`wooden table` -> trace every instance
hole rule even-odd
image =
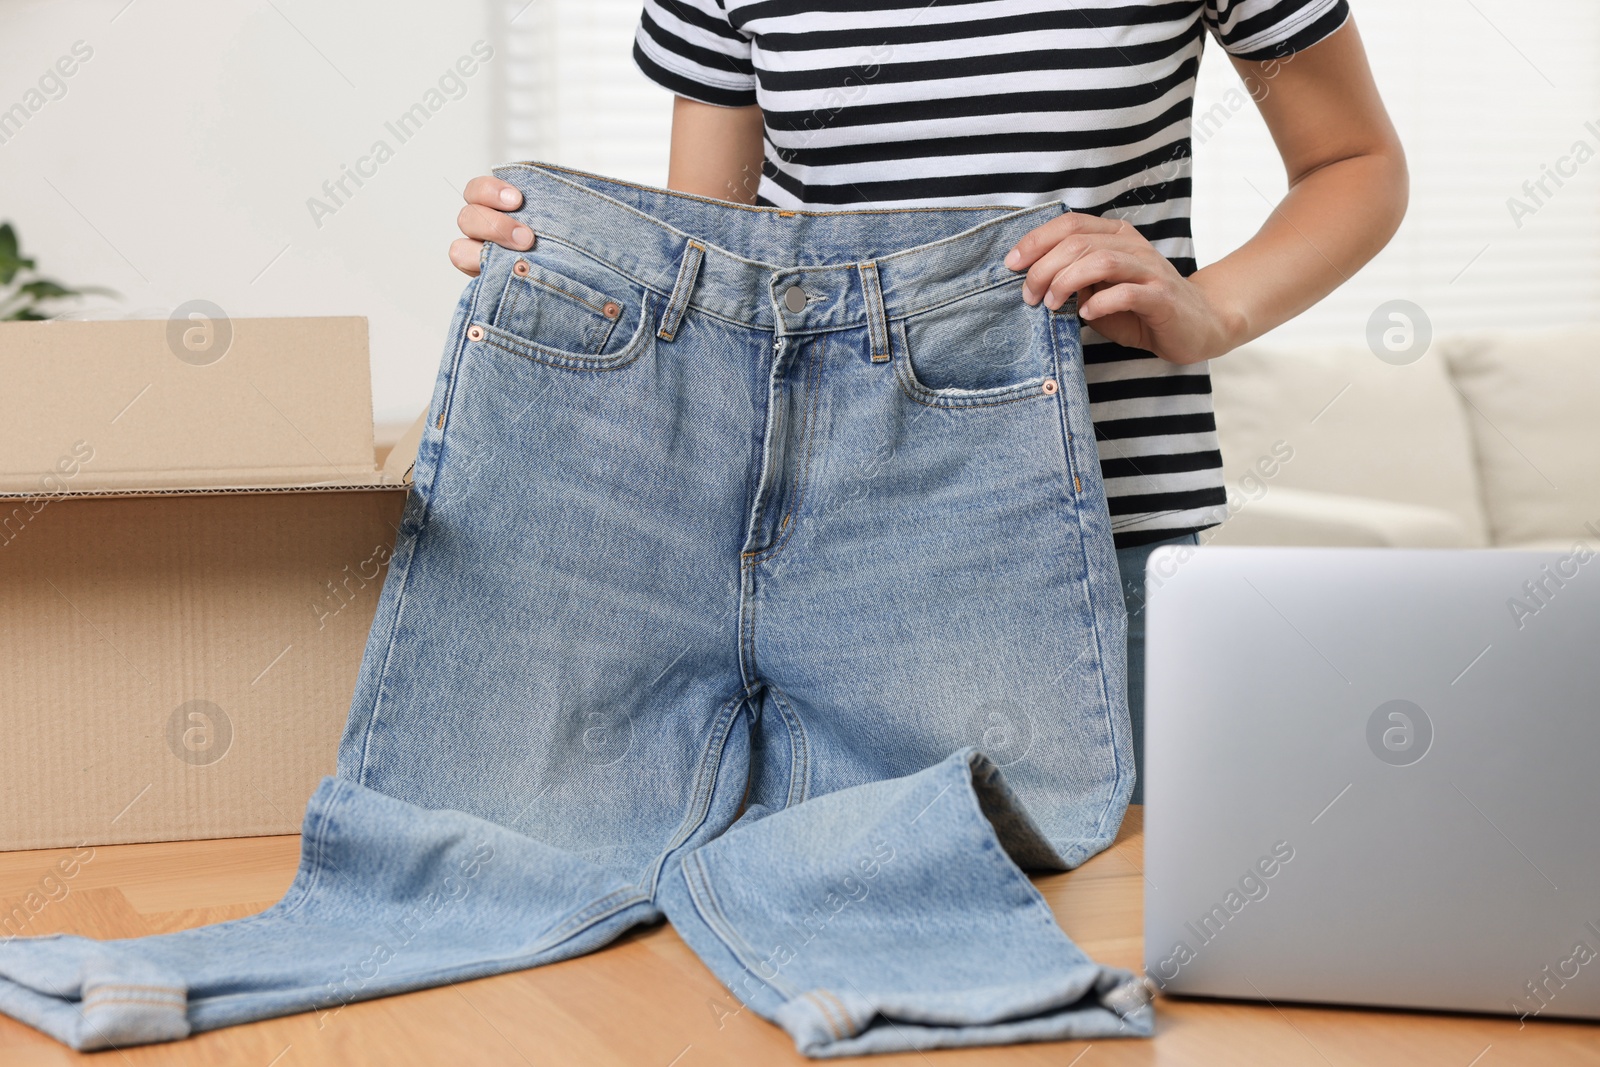
[[[781,1030],[739,1007],[668,926],[659,926],[632,934],[588,957],[526,971],[347,1006],[322,1020],[312,1012],[198,1035],[184,1042],[77,1055],[10,1018],[0,1017],[0,1063],[8,1067],[92,1062],[100,1067],[238,1064],[253,1067],[300,1067],[304,1065],[495,1064],[674,1067],[808,1063]],[[1103,1040],[905,1054],[851,1062],[965,1067],[969,1065],[1317,1065],[1425,1064],[1446,1067],[1600,1065],[1600,1025],[1389,1011],[1372,1011],[1162,998],[1157,1001],[1158,1029],[1154,1040]],[[245,916],[263,909],[286,891],[297,863],[297,836],[98,847],[62,896],[39,911],[27,932],[119,937],[158,933]],[[1115,846],[1074,872],[1037,880],[1066,931],[1095,959],[1133,969],[1141,965],[1142,811],[1134,807]],[[0,853],[0,908],[7,910],[32,890],[65,850]]]

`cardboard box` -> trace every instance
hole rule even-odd
[[[298,832],[306,800],[322,775],[330,773],[401,512],[417,433],[407,434],[382,470],[375,466],[365,319],[355,318],[209,320],[0,323],[0,790],[0,850]]]

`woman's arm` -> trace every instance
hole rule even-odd
[[[680,97],[675,97],[667,185],[668,189],[747,204],[755,201],[764,158],[763,121],[760,106],[733,108],[710,105]]]
[[[1351,21],[1319,43],[1282,61],[1234,62],[1269,127],[1287,171],[1289,191],[1257,233],[1239,249],[1185,279],[1127,222],[1069,213],[1025,235],[1006,263],[1026,272],[1024,300],[1056,308],[1077,291],[1081,317],[1109,340],[1150,351],[1174,363],[1192,363],[1218,356],[1292,318],[1328,294],[1382,249],[1402,221],[1408,198],[1408,176],[1403,151],[1377,91],[1355,24]]]
[[[675,97],[669,160],[668,189],[743,203],[754,202],[764,159],[762,115],[758,106],[727,108]],[[452,242],[449,252],[452,263],[464,273],[476,276],[483,242],[490,241],[516,251],[531,247],[535,235],[505,212],[520,208],[522,199],[519,189],[487,174],[471,180],[463,193],[466,203],[458,217],[458,226],[464,236]]]

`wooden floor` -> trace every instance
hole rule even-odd
[[[199,1035],[184,1042],[77,1055],[11,1019],[0,1016],[0,1063],[7,1067],[55,1064],[302,1066],[306,1065],[493,1064],[676,1067],[805,1063],[782,1030],[739,1008],[668,926],[640,931],[588,957],[509,975],[351,1005],[321,1019],[309,1013]],[[876,1057],[857,1062],[965,1067],[969,1065],[1318,1065],[1428,1064],[1443,1067],[1489,1067],[1600,1064],[1600,1025],[1475,1017],[1158,999],[1156,1039],[1058,1043]],[[298,837],[99,847],[67,886],[68,893],[39,912],[28,932],[120,937],[158,933],[248,915],[266,907],[287,889],[297,863]],[[1134,808],[1116,845],[1074,872],[1038,880],[1065,929],[1093,958],[1134,969],[1141,964],[1142,818]],[[65,851],[0,853],[0,904],[9,907],[34,889]]]

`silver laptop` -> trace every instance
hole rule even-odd
[[[1600,1019],[1600,554],[1592,543],[1578,552],[1345,548],[1162,547],[1151,554],[1147,570],[1145,853],[1145,968],[1157,987],[1174,994]]]

